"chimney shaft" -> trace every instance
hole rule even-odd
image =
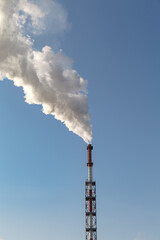
[[[88,153],[88,164],[87,162],[88,170],[88,181],[91,182],[92,182],[92,168],[93,164],[92,159],[92,152],[91,152],[93,149],[93,147],[90,143],[87,147]],[[91,189],[91,186],[90,187]]]
[[[92,171],[93,162],[92,161],[92,154],[93,146],[90,144],[89,143],[87,147],[88,153],[88,160],[87,164],[88,168],[88,179],[86,182],[86,192],[85,196],[86,200],[86,240],[97,240],[97,235],[96,216],[96,184],[93,180]]]
[[[92,152],[91,151],[93,150],[93,146],[90,144],[89,143],[87,147],[88,153],[88,163],[91,163],[92,161]]]

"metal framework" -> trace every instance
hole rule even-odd
[[[96,208],[96,182],[92,180],[92,168],[93,164],[92,159],[91,152],[93,148],[91,144],[90,143],[87,147],[88,153],[88,164],[87,162],[88,170],[88,180],[86,180],[85,185],[85,217],[86,235],[86,240],[97,240],[97,227]]]

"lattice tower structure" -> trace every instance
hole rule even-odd
[[[97,240],[97,226],[96,207],[96,183],[97,182],[93,181],[93,170],[92,153],[93,147],[90,143],[87,147],[88,153],[88,160],[87,164],[88,170],[88,178],[85,183],[85,224],[86,240]]]

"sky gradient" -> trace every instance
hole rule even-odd
[[[160,0],[137,0],[133,1],[123,0],[105,0],[93,1],[58,0],[67,13],[67,27],[59,32],[52,32],[52,24],[49,24],[49,30],[40,35],[34,36],[35,41],[34,47],[39,50],[45,45],[49,45],[57,52],[59,48],[74,61],[73,65],[83,78],[88,80],[89,109],[93,128],[93,146],[94,176],[97,182],[97,204],[98,240],[104,239],[115,240],[160,240],[159,226],[160,222],[160,177],[159,173],[160,163],[160,79],[160,47]],[[16,88],[10,80],[0,81],[0,146],[0,237],[4,240],[41,240],[45,239],[50,240],[64,239],[69,240],[80,240],[85,238],[85,224],[84,183],[87,176],[87,169],[86,165],[87,157],[86,144],[80,137],[69,131],[61,122],[56,120],[50,115],[44,115],[41,110],[41,106],[29,105],[24,102],[24,94],[21,88]]]

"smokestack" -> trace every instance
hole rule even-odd
[[[88,178],[85,183],[85,209],[86,227],[86,240],[97,240],[97,229],[96,212],[96,183],[97,182],[93,181],[93,171],[92,169],[93,165],[92,158],[92,154],[93,146],[90,144],[89,143],[87,147],[88,153],[88,160],[87,164],[88,168]]]

